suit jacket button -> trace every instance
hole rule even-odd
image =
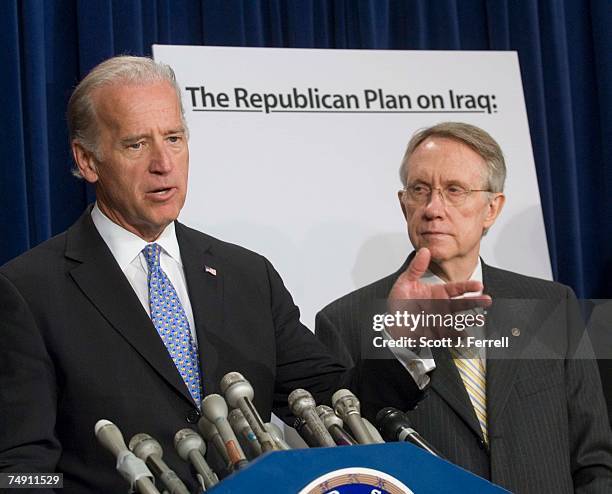
[[[191,424],[194,424],[198,422],[200,417],[200,412],[196,409],[194,409],[189,411],[186,417],[186,421]]]

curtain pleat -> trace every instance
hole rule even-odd
[[[29,16],[22,16],[23,54],[21,66],[23,75],[22,86],[27,97],[23,99],[23,125],[28,131],[24,133],[24,154],[26,165],[26,177],[28,204],[28,211],[31,241],[36,244],[48,238],[51,232],[51,223],[48,143],[46,127],[38,122],[48,122],[47,109],[45,45],[44,10],[35,8],[38,2],[28,0],[22,4],[23,10],[29,12]]]
[[[0,143],[5,154],[0,165],[0,196],[2,216],[0,238],[1,255],[0,263],[21,253],[32,245],[29,232],[27,176],[24,140],[24,119],[22,103],[22,72],[21,68],[22,52],[20,34],[18,6],[16,2],[0,2],[0,43],[3,48],[0,52],[0,65],[3,71],[3,76],[0,80],[0,104],[5,117],[0,128]]]

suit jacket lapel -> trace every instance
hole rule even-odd
[[[93,224],[89,209],[81,217],[68,231],[65,256],[80,263],[70,270],[70,275],[86,296],[115,330],[119,332],[156,371],[164,380],[187,399],[192,401],[191,396],[155,328],[131,286]]]
[[[462,419],[471,430],[478,436],[482,438],[482,431],[473,407],[464,385],[461,377],[452,357],[446,349],[432,349],[432,353],[436,364],[436,368],[433,372],[431,378],[431,387]]]
[[[187,284],[197,332],[201,372],[204,395],[217,391],[217,377],[215,371],[218,367],[219,357],[215,343],[216,335],[221,335],[223,328],[223,282],[224,272],[223,268],[210,250],[211,245],[209,238],[184,226],[177,222],[176,227],[177,238],[179,243]]]

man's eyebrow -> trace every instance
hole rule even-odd
[[[468,185],[469,183],[469,181],[462,178],[448,178],[450,179],[446,179],[442,182],[445,184],[449,184]]]
[[[149,137],[149,134],[144,133],[142,134],[129,135],[121,139],[120,142],[123,144],[127,144],[139,141],[140,140]]]
[[[123,144],[128,144],[136,142],[140,140],[145,139],[150,137],[150,133],[144,133],[140,134],[129,135],[119,140]],[[185,127],[179,127],[177,128],[168,130],[163,133],[164,136],[176,134],[185,134]]]
[[[167,130],[169,131],[164,132],[164,135],[180,134],[184,134],[185,132],[185,128],[183,127],[178,127],[178,128]]]

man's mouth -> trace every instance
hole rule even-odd
[[[149,191],[147,194],[150,198],[164,200],[170,198],[174,193],[177,189],[174,187],[161,187]]]
[[[424,241],[431,242],[446,242],[451,235],[447,232],[435,231],[427,231],[425,232],[421,232],[420,236]]]

